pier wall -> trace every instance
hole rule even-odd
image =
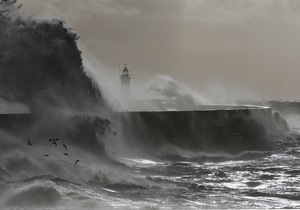
[[[132,132],[123,132],[129,138],[135,138],[141,141],[145,141],[152,146],[160,146],[163,144],[171,144],[182,148],[212,152],[222,151],[230,153],[237,153],[246,150],[260,150],[266,148],[266,143],[270,129],[272,117],[272,113],[271,108],[265,107],[242,107],[200,107],[199,110],[189,111],[169,111],[147,112],[125,112],[120,114],[123,127],[123,130],[134,131]]]
[[[7,113],[5,114],[0,114],[0,128],[4,130],[9,130],[7,131],[14,130],[12,131],[22,130],[26,128],[32,121],[32,117],[30,113]]]

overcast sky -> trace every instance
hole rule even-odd
[[[107,71],[117,71],[119,64],[127,64],[135,80],[144,81],[156,74],[168,74],[178,81],[186,83],[199,90],[207,83],[232,84],[238,84],[266,98],[290,99],[300,99],[300,0],[294,0],[137,0],[19,0],[23,5],[21,12],[39,17],[60,17],[66,21],[68,25],[74,28],[80,36],[80,43],[99,60]]]

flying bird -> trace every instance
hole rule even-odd
[[[30,146],[32,146],[31,142],[30,141],[29,139],[27,144]]]
[[[54,144],[57,148],[57,144],[54,140],[53,143],[51,144]]]
[[[62,153],[67,156],[69,154],[67,153]]]
[[[67,146],[64,144],[63,143],[63,147],[67,150]]]
[[[51,142],[54,140],[51,138],[48,140]]]
[[[43,156],[47,157],[50,155],[47,154]]]
[[[80,160],[76,160],[75,164],[73,165],[76,165],[79,161]]]

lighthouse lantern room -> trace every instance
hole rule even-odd
[[[121,90],[123,95],[124,93],[124,96],[129,97],[130,93],[130,86],[131,74],[130,76],[129,71],[126,64],[125,64],[120,77],[121,81]]]

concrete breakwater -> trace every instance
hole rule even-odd
[[[26,127],[30,125],[32,121],[32,117],[30,113],[1,113],[0,116],[0,128],[6,130],[12,131],[16,131],[26,129]]]
[[[117,132],[122,135],[121,138],[139,141],[143,141],[143,145],[153,148],[159,148],[163,145],[174,145],[180,148],[197,151],[199,150],[207,152],[224,152],[234,154],[247,150],[263,150],[268,148],[268,141],[274,122],[271,108],[259,106],[199,106],[196,110],[174,111],[141,111],[119,112],[117,119],[121,125],[122,132]],[[0,125],[1,129],[14,131],[23,130],[33,122],[33,116],[29,113],[16,113],[14,114],[0,114]]]
[[[234,154],[247,150],[262,150],[267,149],[267,143],[270,132],[272,128],[272,111],[270,107],[254,106],[199,106],[197,110],[185,111],[165,111],[149,112],[145,111],[129,112],[120,113],[124,134],[128,138],[134,138],[145,142],[152,147],[159,147],[166,144],[176,145],[180,148],[192,150],[200,150],[208,152],[224,152]]]

